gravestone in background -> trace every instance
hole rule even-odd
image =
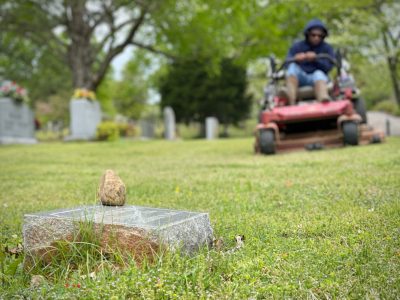
[[[36,143],[37,141],[34,136],[35,132],[34,123],[34,118],[33,113],[29,106],[24,103],[18,103],[12,99],[8,98],[0,98],[0,144],[22,143],[31,144]]]
[[[152,118],[146,118],[140,120],[141,137],[145,139],[150,139],[154,138],[155,132],[155,120]]]
[[[96,133],[97,125],[101,122],[102,118],[102,114],[100,106],[98,101],[92,100],[88,100],[82,98],[78,99],[72,99],[70,102],[70,135],[66,140],[91,140],[96,138]]]
[[[176,136],[176,131],[175,116],[174,112],[172,108],[167,106],[168,107],[165,107],[163,111],[164,119],[164,133],[165,139],[170,140],[174,140]]]
[[[160,248],[174,250],[178,248],[188,254],[193,253],[203,246],[208,246],[212,243],[213,233],[207,213],[203,213],[144,207],[136,206],[111,206],[95,205],[93,206],[84,206],[70,209],[30,214],[24,216],[23,234],[24,248],[28,258],[36,257],[51,262],[51,250],[55,243],[62,240],[73,241],[74,237],[78,230],[79,222],[85,222],[93,225],[93,229],[100,242],[100,247],[106,252],[111,250],[124,252],[128,251],[140,260],[143,256],[152,255]]]
[[[212,140],[218,138],[219,132],[219,123],[217,118],[213,117],[207,117],[205,122],[206,124],[206,139],[208,140]]]

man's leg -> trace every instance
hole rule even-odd
[[[289,105],[294,105],[296,104],[297,94],[298,84],[298,80],[296,76],[288,76],[286,79],[287,96],[288,96]]]
[[[328,89],[327,85],[328,81],[328,76],[323,72],[319,70],[316,70],[312,75],[313,80],[314,84],[314,88],[317,100],[321,102],[330,101],[331,99],[328,93]]]
[[[301,77],[302,70],[301,69],[296,63],[290,63],[286,73],[286,84],[288,100],[290,105],[295,105],[297,97],[297,92],[299,84],[299,77]]]

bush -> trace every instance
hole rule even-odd
[[[97,126],[97,131],[96,136],[98,140],[105,141],[114,141],[119,139],[120,135],[120,134],[118,126],[115,122],[110,121],[106,121],[101,123]]]
[[[375,105],[372,110],[385,112],[390,114],[400,116],[400,109],[398,105],[394,102],[390,100],[386,100],[381,102],[380,102]]]
[[[136,130],[134,125],[129,123],[117,123],[118,127],[120,136],[125,137],[132,137],[136,135]]]

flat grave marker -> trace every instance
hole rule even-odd
[[[184,253],[191,254],[206,245],[212,245],[213,233],[207,213],[194,212],[136,206],[111,206],[95,205],[93,206],[83,206],[72,209],[66,209],[29,214],[25,214],[23,228],[24,248],[29,256],[43,255],[56,241],[69,240],[77,231],[79,222],[91,222],[98,228],[105,228],[105,234],[109,234],[117,237],[117,244],[128,250],[131,248],[124,245],[133,246],[134,250],[146,252],[155,248],[164,247],[174,250],[180,248]],[[109,236],[103,236],[104,243],[103,247],[115,247],[115,243],[111,244]],[[139,249],[133,245],[137,242],[148,244]]]

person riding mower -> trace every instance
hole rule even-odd
[[[313,86],[304,86],[296,87],[294,95],[295,102],[290,99],[290,92],[287,86],[282,85],[283,81],[288,78],[287,69],[291,64],[297,62],[295,57],[287,58],[279,68],[274,57],[269,57],[270,67],[270,80],[265,89],[265,96],[262,102],[258,125],[255,130],[255,153],[272,154],[278,152],[302,149],[313,150],[331,147],[337,147],[345,145],[355,145],[381,142],[385,139],[383,132],[377,131],[368,126],[364,100],[363,100],[352,76],[349,72],[349,65],[339,50],[335,56],[323,53],[316,55],[314,62],[327,61],[337,68],[337,75],[333,81],[328,81],[326,95]]]

